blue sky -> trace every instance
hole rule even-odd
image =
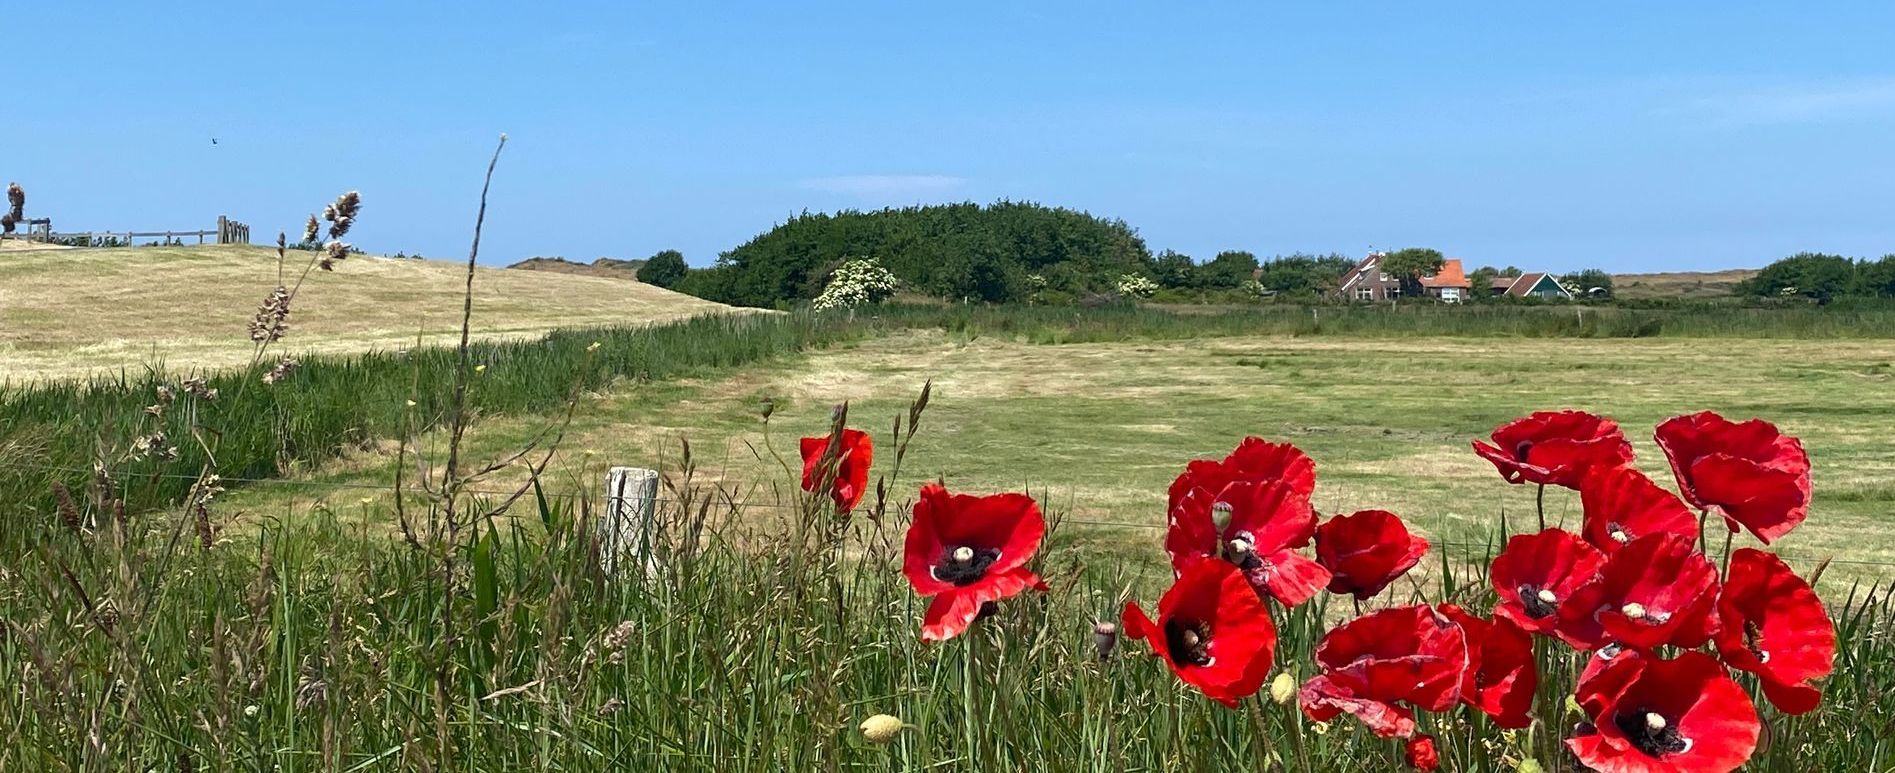
[[[28,187],[32,210],[68,230],[205,227],[226,212],[265,233],[290,228],[342,189],[360,188],[367,203],[355,241],[369,250],[464,258],[483,162],[499,132],[513,137],[497,177],[484,260],[499,264],[534,255],[639,257],[677,247],[697,266],[799,211],[965,200],[1029,199],[1126,219],[1157,249],[1173,248],[1204,259],[1224,248],[1267,254],[1426,245],[1475,263],[1626,271],[1754,266],[1803,249],[1876,257],[1895,249],[1895,61],[1887,46],[1895,11],[1889,4],[1600,3],[1566,4],[956,3],[526,3],[228,4],[181,1],[162,4],[119,2],[28,3],[7,13],[5,108],[0,108],[0,177]]]

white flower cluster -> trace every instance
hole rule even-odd
[[[1120,277],[1117,286],[1118,293],[1125,296],[1141,298],[1150,298],[1160,287],[1152,280],[1141,275],[1133,274],[1125,274]]]
[[[815,310],[847,309],[881,302],[894,294],[898,283],[894,275],[882,267],[876,258],[848,261],[835,271],[828,286],[811,304]]]

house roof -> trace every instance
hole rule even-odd
[[[1516,297],[1524,297],[1530,294],[1545,281],[1550,281],[1553,288],[1558,290],[1559,294],[1571,298],[1571,294],[1555,280],[1550,280],[1550,275],[1544,272],[1534,272],[1522,275],[1506,290],[1507,294]]]
[[[1490,285],[1490,289],[1499,292],[1505,292],[1509,290],[1519,277],[1499,276],[1491,278]]]
[[[1461,259],[1445,259],[1441,270],[1433,275],[1420,278],[1420,284],[1426,288],[1458,288],[1467,289],[1472,287],[1464,273]]]

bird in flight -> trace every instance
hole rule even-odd
[[[211,144],[214,145],[218,145],[218,141],[215,137],[211,138]]]

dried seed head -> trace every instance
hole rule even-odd
[[[131,456],[135,458],[154,459],[165,461],[175,460],[178,456],[178,450],[169,443],[166,435],[162,432],[155,432],[135,439],[131,447]]]
[[[249,324],[249,335],[252,341],[260,343],[270,343],[280,340],[288,331],[287,318],[290,313],[291,295],[286,287],[278,286],[259,306],[256,314]]]
[[[207,387],[207,381],[202,377],[195,377],[182,382],[179,386],[184,392],[200,399],[208,401],[215,401],[219,395],[218,390]]]
[[[116,602],[109,598],[104,598],[96,605],[94,614],[97,625],[108,634],[114,631],[121,619],[121,614]]]
[[[335,263],[345,259],[352,249],[351,245],[337,240],[333,240],[324,245],[324,255],[319,259],[318,266],[325,271],[332,271]]]
[[[265,385],[274,385],[286,379],[301,365],[295,357],[282,357],[279,362],[263,375],[262,380]]]
[[[83,531],[84,524],[80,512],[69,488],[62,482],[54,482],[52,488],[56,502],[56,508],[62,523],[67,530],[75,534]]]
[[[175,392],[169,385],[159,385],[155,390],[158,401],[161,404],[167,405],[175,401]]]
[[[347,233],[359,211],[361,203],[359,192],[350,191],[338,197],[335,202],[325,207],[324,219],[330,223],[329,236],[331,240],[338,240]]]
[[[14,223],[24,220],[24,207],[26,199],[24,189],[16,182],[8,184],[7,195],[9,207],[7,214],[9,220]]]
[[[864,737],[871,742],[880,745],[892,742],[904,727],[904,723],[897,717],[886,714],[878,714],[868,718],[859,727]]]
[[[316,216],[312,213],[309,217],[306,223],[302,242],[306,244],[315,243],[320,235],[320,222]],[[281,234],[278,241],[282,241]]]
[[[616,625],[612,631],[608,632],[603,641],[604,648],[609,652],[616,652],[622,650],[629,642],[636,629],[635,621],[627,620]]]
[[[624,701],[619,698],[615,697],[610,699],[599,707],[596,711],[597,716],[607,716],[615,713],[622,709],[624,705]]]

